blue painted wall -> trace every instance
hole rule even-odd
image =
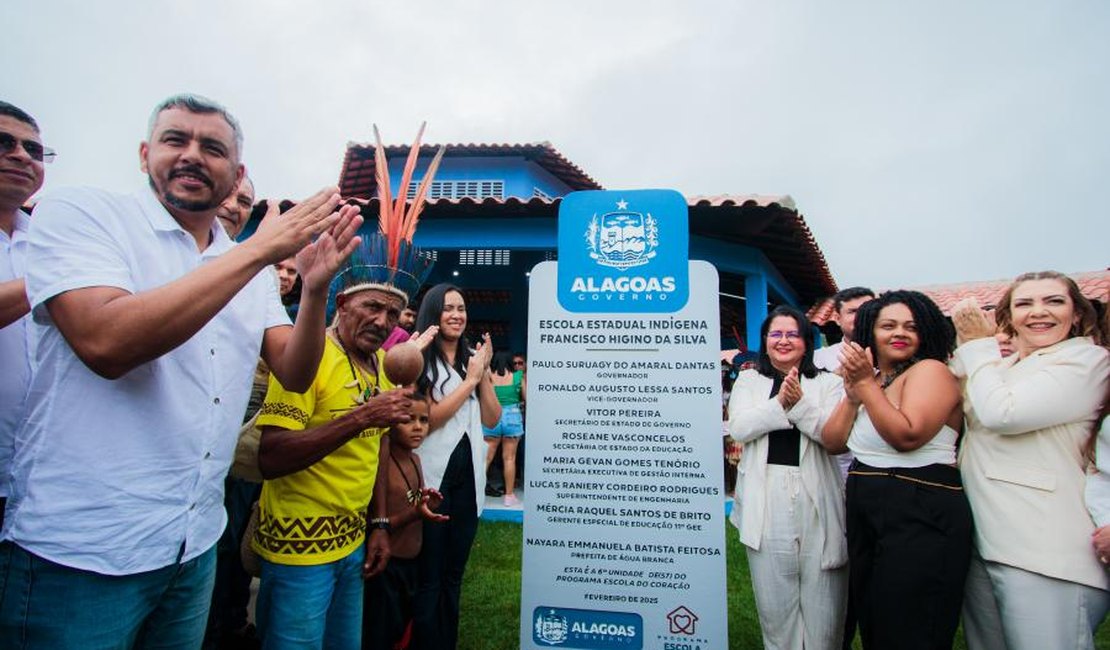
[[[520,156],[490,157],[468,157],[452,158],[449,148],[436,174],[435,180],[499,180],[504,182],[505,197],[531,198],[535,187],[552,197],[563,196],[570,191],[569,187],[536,164]],[[404,158],[389,159],[391,189],[394,194],[398,191],[405,162]],[[422,156],[418,161],[414,177],[417,181],[422,178],[431,158]]]

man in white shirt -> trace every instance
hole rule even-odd
[[[815,350],[814,355],[814,364],[820,369],[836,373],[840,368],[839,353],[843,346],[853,338],[856,313],[863,304],[875,298],[875,294],[871,289],[864,287],[852,287],[839,291],[834,297],[835,319],[843,335],[842,340],[838,343]]]
[[[30,221],[22,208],[44,181],[44,162],[53,161],[54,152],[42,144],[39,128],[33,117],[12,104],[0,100],[0,355],[3,371],[0,375],[0,529],[4,519],[3,512],[8,494],[8,477],[15,433],[23,413],[24,398],[30,378],[31,359],[28,353],[30,328],[27,316],[29,309],[24,283],[27,234]]]
[[[27,293],[37,327],[36,365],[27,396],[27,415],[17,433],[6,521],[0,544],[0,645],[18,638],[21,648],[45,648],[200,647],[214,578],[215,544],[224,527],[223,488],[259,353],[285,387],[302,391],[310,385],[322,353],[328,282],[359,241],[357,208],[340,208],[336,188],[327,188],[285,214],[267,219],[246,243],[235,245],[216,220],[216,210],[243,177],[240,130],[234,118],[218,104],[197,96],[180,94],[161,103],[152,115],[148,137],[139,147],[140,166],[150,185],[129,196],[88,188],[60,191],[39,203],[29,235]],[[297,252],[305,283],[300,320],[292,327],[282,308],[268,266]]]

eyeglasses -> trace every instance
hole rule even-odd
[[[0,150],[5,155],[11,153],[16,149],[17,145],[21,145],[30,158],[38,162],[44,162],[49,163],[53,161],[57,153],[53,149],[44,146],[40,143],[33,140],[20,140],[10,133],[0,131]]]
[[[771,331],[767,333],[767,338],[779,340],[785,338],[789,340],[801,339],[799,331],[785,331],[787,332],[777,331]]]
[[[526,364],[527,363],[523,360],[518,359],[513,361],[513,366],[517,368],[524,368]]]

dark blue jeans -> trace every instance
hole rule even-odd
[[[121,576],[110,576],[68,567],[43,559],[10,542],[2,542],[0,546],[0,650],[82,650],[148,648],[194,650],[202,644],[213,586],[215,569],[215,547],[188,561],[141,573]]]
[[[262,559],[262,573],[256,608],[256,619],[264,650],[310,650],[324,648],[331,650],[359,650],[361,644],[363,597],[362,565],[365,558],[365,542],[346,557],[326,564],[302,566],[278,564]]]

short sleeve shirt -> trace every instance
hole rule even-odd
[[[259,525],[252,544],[257,553],[271,562],[288,565],[317,565],[342,559],[358,548],[364,538],[366,510],[372,495],[377,472],[380,438],[388,429],[370,427],[311,466],[288,475],[264,482],[259,505]],[[384,354],[381,350],[376,352],[378,375],[370,375],[352,364],[341,347],[329,336],[315,380],[307,393],[288,392],[271,376],[268,392],[258,419],[258,426],[273,426],[292,431],[303,431],[320,426],[346,414],[359,405],[356,399],[368,389],[390,390],[394,387],[382,371]]]
[[[0,355],[3,371],[0,375],[0,497],[8,496],[8,477],[14,446],[15,433],[24,412],[23,406],[31,372],[31,363],[29,355],[31,330],[30,318],[26,316],[0,329]],[[24,276],[29,220],[23,212],[17,210],[12,235],[0,229],[0,282],[8,282]]]
[[[266,328],[290,325],[271,277],[261,272],[246,284],[224,308],[184,344],[112,381],[96,375],[81,361],[51,321],[46,302],[65,291],[98,286],[114,287],[137,294],[171,283],[235,247],[215,219],[210,230],[210,243],[203,252],[147,187],[130,196],[82,187],[58,192],[38,203],[30,230],[26,279],[36,330],[35,370],[27,397],[27,417],[16,436],[8,511],[2,536],[41,557],[66,566],[111,575],[135,574],[194,558],[213,546],[224,529],[223,480],[228,472]]]

